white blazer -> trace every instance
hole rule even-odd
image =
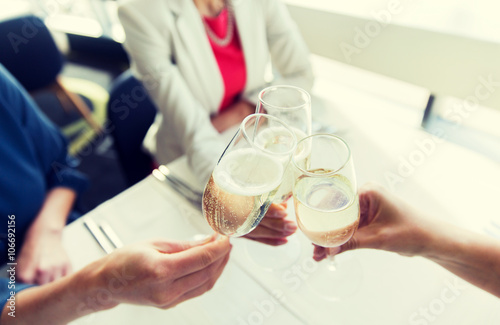
[[[165,164],[186,153],[191,168],[202,186],[207,182],[216,163],[226,144],[211,124],[210,115],[216,113],[224,95],[223,81],[199,13],[192,0],[123,0],[120,5],[118,14],[126,34],[125,48],[131,59],[131,68],[135,76],[142,81],[159,110],[154,123],[149,130],[144,141],[144,146],[160,164]],[[265,79],[265,72],[271,58],[273,68],[279,72],[271,84],[291,84],[308,90],[312,88],[313,77],[307,48],[285,6],[278,0],[232,0],[236,23],[244,54],[247,76],[243,97],[255,104],[258,100],[258,92],[269,85]]]

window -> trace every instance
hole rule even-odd
[[[362,0],[350,1],[328,0],[283,0],[287,3],[329,11],[362,18],[373,18],[373,13],[385,9],[392,2],[399,4],[402,9],[400,14],[394,15],[392,23],[400,25],[479,39],[493,42],[500,43],[500,2],[492,0],[442,0],[438,1],[430,0]]]

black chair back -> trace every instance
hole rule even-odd
[[[55,81],[58,74],[61,72],[64,62],[63,56],[58,49],[52,36],[43,21],[39,18],[32,15],[15,18],[0,22],[0,61],[25,88],[29,91],[34,91],[49,85]]]
[[[150,174],[153,168],[153,158],[142,151],[142,142],[149,128],[153,122],[157,111],[156,107],[150,99],[146,91],[141,82],[134,77],[129,70],[120,75],[113,83],[110,94],[107,110],[107,114],[110,124],[108,128],[111,132],[120,163],[130,186],[136,183]]]

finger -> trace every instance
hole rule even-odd
[[[207,267],[203,269],[190,274],[184,276],[175,280],[172,284],[170,290],[184,293],[204,284],[206,281],[210,282],[215,283],[215,280],[219,277],[223,270],[229,259],[230,255],[229,252],[221,258]]]
[[[49,282],[52,282],[62,277],[65,267],[63,264],[62,266],[58,267],[54,267],[52,271],[49,276]]]
[[[175,253],[183,251],[194,247],[203,245],[207,243],[212,242],[219,236],[215,233],[210,235],[203,239],[195,241],[175,241],[163,239],[158,239],[153,241],[153,245],[159,252],[167,254]]]
[[[22,282],[28,284],[35,284],[35,272],[33,272],[30,270],[28,271],[20,272],[17,276],[17,277],[21,283]]]
[[[259,242],[268,245],[275,246],[279,246],[287,243],[289,241],[285,238],[277,238],[273,239],[269,238],[252,238],[248,237],[246,238],[257,242]]]
[[[222,236],[215,241],[206,244],[202,246],[196,246],[174,254],[169,255],[167,262],[172,263],[173,262],[176,267],[174,271],[174,278],[178,278],[185,275],[190,274],[203,269],[220,259],[230,252],[232,246],[230,245],[228,237]]]
[[[293,234],[297,230],[297,226],[295,222],[290,220],[278,219],[268,219],[264,218],[259,225],[282,233],[287,236]]]
[[[49,270],[42,269],[38,269],[36,273],[35,283],[39,285],[41,285],[49,283],[51,278],[52,274]]]
[[[381,206],[380,201],[380,194],[382,189],[380,186],[370,183],[368,183],[360,188],[359,195],[360,215],[360,219],[359,228],[361,228],[371,224],[378,214],[379,214]]]
[[[293,231],[287,231],[283,229],[277,230],[269,228],[265,225],[259,225],[258,227],[254,229],[251,233],[247,234],[245,237],[249,238],[258,239],[263,238],[274,239],[283,238],[290,235],[294,233],[296,229]]]
[[[320,261],[326,257],[326,251],[325,247],[321,247],[321,246],[314,245],[313,258],[314,260],[319,262]]]
[[[72,273],[73,270],[72,267],[71,263],[66,263],[63,269],[62,276],[65,276]]]
[[[209,282],[205,282],[204,284],[191,290],[191,291],[185,293],[180,297],[174,301],[160,308],[165,309],[172,308],[185,301],[199,296],[210,290]]]
[[[327,256],[334,256],[340,253],[341,251],[341,247],[330,247],[326,249],[326,252]]]
[[[229,252],[220,260],[212,264],[208,267],[204,269],[182,277],[174,281],[168,288],[169,294],[165,296],[165,304],[161,304],[158,306],[164,309],[173,307],[183,301],[201,294],[211,289],[216,281],[218,279],[229,259]]]
[[[30,266],[22,267],[23,263],[19,262],[18,261],[18,265],[20,265],[18,274],[17,275],[17,279],[21,282],[28,284],[34,284],[35,282],[35,277],[36,273],[34,268]]]
[[[286,209],[283,205],[272,203],[265,216],[267,218],[276,218],[281,219],[286,217],[287,215]]]
[[[377,234],[372,234],[370,229],[366,228],[358,230],[349,241],[344,244],[340,246],[340,250],[335,254],[339,254],[347,251],[354,250],[362,248],[377,248],[377,242],[380,240],[377,240]]]
[[[173,307],[184,301],[188,300],[201,295],[206,292],[210,290],[219,278],[228,262],[229,258],[229,254],[227,254],[223,260],[218,264],[214,263],[214,268],[212,269],[213,273],[206,280],[201,282],[196,286],[189,290],[187,290],[174,301],[163,308],[168,308]],[[190,275],[189,275],[184,278],[187,281],[196,281],[195,277],[199,277],[203,271],[199,271],[195,273]],[[181,281],[178,282],[182,285]]]

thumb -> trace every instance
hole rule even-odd
[[[219,235],[215,233],[206,237],[198,240],[186,241],[175,241],[164,239],[154,240],[153,245],[159,252],[167,254],[171,254],[180,252],[197,246],[201,246],[210,242],[214,242],[217,237]]]
[[[282,219],[286,217],[287,216],[287,212],[285,207],[284,206],[280,204],[272,203],[266,214],[266,217],[271,218]]]
[[[339,252],[340,253],[347,251],[352,250],[363,248],[375,248],[376,244],[376,236],[373,234],[377,233],[370,228],[372,227],[363,227],[365,228],[358,229],[349,241],[342,245]]]
[[[360,244],[357,237],[358,237],[356,233],[349,241],[344,244],[340,246],[340,251],[339,249],[338,253],[346,252],[344,251],[354,250],[358,248],[360,248]]]
[[[360,248],[365,248],[364,243],[365,245],[364,235],[358,233],[363,230],[359,228],[357,232],[353,235],[349,241],[340,246],[336,247],[332,247],[330,248],[318,246],[314,244],[314,257],[313,257],[316,261],[320,261],[328,256],[333,256],[350,250],[354,250]]]

